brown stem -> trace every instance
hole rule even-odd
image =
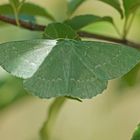
[[[20,28],[21,27],[29,30],[36,31],[44,31],[45,27],[46,26],[36,24],[29,22],[24,21],[19,19]],[[0,21],[2,21],[9,24],[16,25],[17,27],[17,23],[15,19],[7,16],[0,15]]]
[[[126,43],[124,40],[111,37],[97,34],[93,33],[91,33],[83,31],[80,31],[78,32],[79,36],[87,38],[92,38],[96,39],[109,41],[117,43],[123,43],[121,44]]]
[[[115,38],[113,37],[106,36],[93,33],[91,33],[83,31],[79,31],[78,33],[80,37],[89,38],[94,39],[107,41],[121,44],[131,46],[129,47],[138,48],[140,49],[140,44],[138,44],[134,42],[128,40]]]
[[[96,34],[83,31],[79,31],[77,32],[80,37],[90,38],[95,39],[107,41],[121,44],[128,45],[131,47],[136,48],[140,48],[140,44],[138,44],[128,40],[115,38],[107,36],[101,35]],[[47,27],[45,25],[41,25],[25,21],[21,20],[19,20],[20,26],[21,27],[29,30],[36,31],[45,31],[43,30]],[[9,24],[15,25],[17,26],[16,20],[10,17],[2,15],[0,15],[0,21],[2,21]]]

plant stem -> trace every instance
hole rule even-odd
[[[132,16],[129,23],[127,27],[127,34],[128,34],[131,28],[136,14],[137,10],[137,8],[132,14]]]
[[[113,21],[114,30],[115,28],[116,32],[119,36],[120,37],[122,38],[122,33],[121,35],[120,31],[114,22]]]
[[[123,32],[123,39],[126,40],[127,32],[127,26],[128,22],[128,18],[127,16],[124,23]]]
[[[14,5],[14,3],[10,2],[12,3],[10,3],[14,13],[17,26],[21,27],[20,26],[19,17],[19,13],[22,6],[26,0],[22,0],[19,4],[18,6]]]
[[[124,33],[123,31],[124,35],[123,33],[123,39],[126,39],[126,37],[128,34],[130,30],[135,17],[137,10],[137,8],[132,14],[132,16],[129,22],[130,15],[127,17],[126,17],[124,25]]]
[[[20,27],[20,22],[19,21],[18,14],[19,13],[15,12],[15,17],[17,25],[18,26]]]
[[[19,13],[20,12],[21,8],[25,2],[27,0],[22,0],[17,8],[17,12]]]
[[[58,99],[57,97],[51,105],[48,112],[48,117],[46,121],[44,122],[43,126],[40,131],[41,140],[50,140],[51,138],[52,133],[53,129],[54,126],[58,115],[59,115],[59,113],[63,105],[66,100],[66,98],[64,97],[58,97]]]
[[[96,34],[95,33],[91,33],[84,31],[78,31],[77,33],[80,37],[87,38],[102,40],[111,42],[116,43],[127,45],[134,48],[139,48],[140,50],[140,44],[138,44],[129,40],[127,40],[123,38],[120,39],[108,36]],[[20,20],[19,18],[20,27],[33,31],[44,31],[46,27],[45,25],[41,25],[29,22],[27,22],[23,20]],[[9,24],[17,26],[16,20],[10,17],[2,15],[0,15],[0,21],[2,21],[6,23],[10,23]]]
[[[14,4],[15,3],[10,2],[12,3],[10,3],[14,13],[15,19],[17,26],[21,26],[20,25],[18,17],[18,13],[17,8]]]

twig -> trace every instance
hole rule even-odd
[[[19,19],[20,27],[30,30],[35,31],[44,31],[44,30],[46,26],[40,25],[25,21]],[[16,20],[10,17],[6,16],[0,15],[0,21],[4,21],[3,22],[17,26],[17,24]]]
[[[131,47],[135,48],[139,48],[140,50],[140,44],[138,44],[128,40],[115,38],[107,36],[101,35],[96,34],[83,31],[79,31],[77,32],[80,37],[90,38],[95,39],[107,41],[121,44],[128,45]],[[25,21],[19,19],[20,27],[30,30],[35,31],[44,31],[46,27],[45,25],[41,25]],[[0,15],[0,21],[4,21],[3,22],[17,26],[17,24],[16,20],[10,17],[2,15]]]
[[[107,36],[96,34],[83,31],[79,31],[78,33],[80,37],[82,37],[94,39],[102,40],[112,42],[121,44],[131,46],[129,47],[138,48],[140,49],[140,44],[138,44],[128,40],[120,39]]]

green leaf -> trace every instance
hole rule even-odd
[[[53,129],[55,125],[56,119],[57,119],[60,112],[63,106],[66,101],[66,98],[64,97],[58,97],[60,98],[56,98],[50,106],[47,115],[48,113],[47,119],[44,123],[40,131],[41,140],[49,140],[51,139],[51,135],[54,129]]]
[[[78,30],[79,30],[84,27],[90,24],[91,24],[102,21],[108,22],[112,24],[113,22],[112,18],[110,17],[101,17],[93,15],[79,15],[81,16],[76,16],[71,19],[68,20],[63,23],[70,25],[73,29]]]
[[[20,3],[20,0],[9,0],[10,3],[16,7],[18,7]]]
[[[121,8],[121,5],[119,0],[98,0],[108,4],[113,7],[120,13],[121,17],[123,17],[123,12]]]
[[[135,86],[138,82],[139,84],[138,79],[139,79],[138,76],[140,68],[140,64],[138,64],[138,66],[137,64],[135,68],[134,68],[120,79],[121,81],[119,83],[121,88],[124,88],[122,89]]]
[[[15,76],[24,78],[24,86],[26,90],[30,91],[33,95],[38,96],[42,98],[49,98],[59,96],[70,96],[76,98],[91,98],[96,95],[102,92],[106,88],[108,80],[114,79],[122,76],[132,69],[140,60],[140,52],[135,49],[125,46],[117,44],[89,41],[79,41],[67,39],[55,40],[37,39],[39,40],[22,41],[5,43],[0,45],[0,65],[6,70]]]
[[[12,8],[10,4],[2,4],[4,5],[0,5],[0,14],[9,16],[13,18],[14,18],[14,14]],[[19,19],[26,20],[28,20],[32,22],[35,22],[35,17],[34,16],[28,15],[23,12],[23,14],[22,12],[19,16]]]
[[[128,17],[129,16],[131,12],[135,11],[140,5],[140,0],[123,0],[123,4],[125,12],[125,16]]]
[[[140,140],[140,123],[135,130],[134,134],[133,135],[131,140]]]
[[[38,5],[30,3],[24,3],[21,8],[18,14],[20,15],[18,16],[23,15],[38,16],[39,16],[51,19],[52,20],[54,20],[54,18],[43,8]],[[0,5],[0,14],[13,15],[14,15],[13,10],[10,4],[2,4],[4,5]]]
[[[49,24],[46,28],[44,34],[44,38],[51,39],[63,38],[76,39],[77,37],[77,33],[69,26],[65,24],[59,23],[51,23],[53,24]]]
[[[13,103],[19,99],[21,99],[21,98],[26,96],[24,95],[28,95],[27,94],[23,88],[21,79],[14,78],[10,76],[8,76],[4,77],[3,79],[1,79],[2,81],[0,81],[0,106],[0,110],[4,108],[9,106],[9,105]],[[2,82],[2,85],[1,83]]]
[[[0,5],[0,14],[7,15],[13,15],[13,11],[11,5],[9,4],[2,4],[4,5]]]
[[[71,14],[75,12],[75,10],[86,0],[70,0],[70,2],[68,4],[68,13]]]
[[[45,11],[47,10],[42,7],[38,5],[31,3],[27,2],[29,3],[24,3],[21,8],[20,10],[20,14],[25,14],[35,16],[40,16],[48,18],[52,20],[54,20],[54,19],[51,15],[51,14],[47,12],[49,11]]]

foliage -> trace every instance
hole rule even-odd
[[[135,130],[134,134],[133,135],[131,140],[140,140],[140,123]]]
[[[49,18],[50,20],[54,20],[52,16],[43,8],[38,5],[31,3],[28,2],[28,3],[23,4],[20,9],[18,13],[19,16],[25,15],[28,16],[38,16],[46,18]],[[0,14],[4,14],[10,16],[14,15],[13,9],[11,5],[12,4],[3,4],[5,5],[0,5]]]
[[[68,13],[70,14],[74,13],[74,12],[82,3],[86,1],[87,0],[71,0],[68,4]]]
[[[133,12],[138,9],[138,8],[140,5],[140,1],[138,0],[123,0],[123,4],[125,12],[125,15],[126,17],[130,15],[131,13],[132,15],[132,11]]]
[[[73,16],[75,11],[87,1],[85,0],[72,0],[67,3],[67,18],[62,23],[58,23],[50,12],[46,8],[33,3],[27,2],[24,0],[9,0],[9,2],[0,6],[0,20],[12,24],[32,30],[41,31],[43,35],[40,38],[31,40],[7,42],[0,45],[0,65],[10,74],[22,79],[24,88],[33,95],[43,98],[49,98],[63,96],[62,98],[58,98],[58,103],[63,97],[67,97],[71,99],[78,100],[87,98],[91,98],[101,93],[107,86],[108,81],[115,78],[119,78],[126,74],[128,76],[122,78],[129,86],[134,84],[127,82],[132,80],[135,81],[134,76],[136,77],[138,73],[139,67],[133,71],[129,72],[133,68],[140,62],[140,51],[134,48],[139,46],[135,42],[131,42],[127,37],[132,26],[133,21],[140,4],[139,0],[122,0],[122,7],[119,0],[98,0],[109,5],[113,8],[118,11],[121,17],[120,20],[124,21],[124,26],[122,32],[117,26],[112,17],[108,16],[103,16],[103,17],[93,14],[89,14]],[[97,23],[100,22],[106,22],[113,26],[119,36],[119,39],[92,34],[86,32],[82,32],[82,29],[88,25]],[[36,17],[42,17],[49,20],[52,24],[44,25],[38,25],[36,21]],[[82,39],[85,38],[99,39],[101,41],[86,40]],[[63,99],[59,106],[57,109],[58,112],[64,101]],[[51,110],[56,108],[55,101],[54,103],[54,108],[52,106]],[[49,124],[49,119],[45,125]],[[1,81],[0,86],[4,85]],[[48,129],[48,126],[43,126]],[[52,112],[50,110],[50,117]],[[25,21],[28,19],[29,22]]]
[[[107,4],[108,4],[117,10],[120,14],[123,19],[123,11],[121,7],[120,1],[118,0],[99,0],[101,1]]]
[[[140,60],[140,56],[139,52],[131,48],[122,45],[109,43],[81,41],[76,41],[80,39],[76,31],[90,24],[94,23],[98,21],[105,21],[114,24],[114,23],[111,17],[101,17],[94,15],[80,15],[64,21],[65,24],[55,23],[49,24],[46,28],[44,32],[43,39],[39,39],[27,41],[15,42],[11,42],[0,45],[0,63],[7,71],[16,76],[24,79],[24,87],[34,95],[41,97],[46,98],[61,96],[69,96],[79,98],[91,98],[96,95],[102,92],[106,88],[108,80],[122,76],[132,69]],[[21,11],[26,15],[26,14],[46,16],[46,17],[51,18],[46,14],[44,9],[33,4],[27,3],[22,1],[22,6],[20,1],[10,1],[10,4],[14,5],[18,9],[20,4],[20,10],[18,10],[18,16]],[[85,1],[71,1],[68,5],[71,12],[74,12],[80,4]],[[115,4],[119,5],[119,1],[103,1],[113,6],[117,5]],[[115,7],[119,12],[119,6]],[[34,13],[34,11],[38,11],[41,13]],[[17,18],[16,22],[19,24]],[[44,40],[46,39],[52,39],[50,40]]]
[[[93,23],[100,22],[108,22],[112,24],[113,24],[113,21],[111,17],[106,17],[108,16],[104,17],[100,17],[95,15],[79,15],[81,16],[76,16],[71,19],[65,21],[64,23],[69,25],[70,26],[75,30],[80,30],[80,29],[89,25]]]
[[[10,76],[5,76],[7,77],[1,78],[0,83],[0,109],[2,109],[6,107],[22,97],[24,97],[28,95],[24,89],[23,89],[22,85],[22,81],[20,79],[14,78]]]

